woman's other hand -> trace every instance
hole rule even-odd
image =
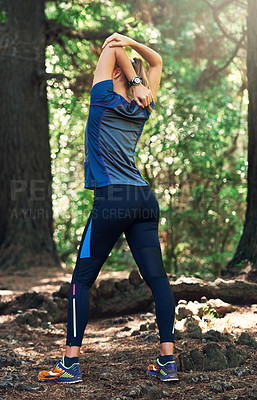
[[[134,95],[134,99],[139,106],[146,107],[152,102],[153,98],[153,96],[151,90],[145,87],[145,86],[141,84],[139,85],[132,86]]]
[[[110,47],[122,47],[129,46],[133,43],[133,39],[130,38],[124,35],[119,34],[119,33],[116,32],[114,33],[106,39],[102,46],[102,48],[103,50],[108,43]]]

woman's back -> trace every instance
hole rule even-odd
[[[150,113],[146,108],[141,107],[133,100],[129,102],[119,94],[113,91],[113,79],[108,79],[96,83],[92,88],[90,93],[91,97],[89,114],[85,131],[85,188],[91,189],[111,184],[127,184],[141,186],[149,184],[142,177],[135,165],[134,154],[136,146],[144,127],[145,122],[148,120]],[[155,106],[153,100],[151,106]]]

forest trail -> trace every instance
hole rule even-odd
[[[15,322],[16,315],[4,315],[0,317],[1,326],[0,331],[1,342],[0,359],[1,370],[0,381],[0,399],[63,399],[122,400],[137,399],[146,400],[151,399],[196,400],[224,400],[257,399],[257,371],[256,344],[248,340],[250,336],[237,341],[242,333],[248,333],[256,337],[257,305],[250,306],[234,306],[234,311],[225,315],[221,318],[216,318],[210,315],[207,319],[207,332],[198,338],[191,334],[189,329],[177,331],[176,349],[175,356],[180,370],[178,374],[181,381],[163,383],[156,378],[146,376],[146,369],[159,353],[159,340],[154,311],[96,320],[90,320],[86,329],[81,352],[80,362],[83,380],[81,384],[69,386],[53,383],[41,383],[37,381],[38,372],[42,369],[53,367],[58,358],[63,354],[65,339],[65,323],[50,324],[46,327],[41,326],[35,327]],[[2,301],[13,300],[16,295],[32,290],[49,296],[58,289],[63,282],[70,282],[71,271],[52,271],[34,274],[28,273],[24,276],[1,276],[1,289]],[[213,352],[225,354],[230,363],[224,370],[210,371],[206,364],[202,369],[196,366],[198,357],[208,353],[208,345]],[[128,276],[128,272],[116,273],[101,273],[97,279],[113,277],[123,279]],[[191,370],[189,365],[193,358],[195,363]],[[176,326],[182,327],[181,319]],[[218,360],[215,353],[212,359]]]

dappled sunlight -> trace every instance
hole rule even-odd
[[[64,18],[63,12],[70,14],[76,30],[88,27],[98,30],[103,25],[117,23],[116,30],[123,29],[124,23],[129,35],[142,42],[152,43],[163,58],[163,72],[155,109],[143,132],[135,154],[136,163],[142,175],[152,186],[158,197],[163,222],[160,231],[166,269],[171,273],[178,264],[180,272],[214,275],[220,272],[232,255],[241,233],[245,209],[246,192],[247,122],[248,93],[245,88],[246,72],[246,54],[244,41],[228,67],[222,67],[233,51],[246,17],[246,7],[240,4],[231,4],[221,7],[214,23],[212,6],[201,0],[194,3],[186,2],[184,7],[177,9],[172,2],[147,8],[142,2],[142,20],[135,30],[132,26],[136,20],[125,4],[114,5],[110,2],[99,20],[97,6],[90,2],[83,7],[49,3],[46,9],[47,18]],[[70,88],[68,78],[61,82],[49,81],[48,94],[50,109],[51,146],[53,178],[53,207],[55,222],[54,238],[61,256],[70,264],[75,264],[79,241],[93,204],[93,192],[83,190],[84,178],[83,174],[84,132],[88,116],[92,79],[100,52],[101,39],[94,45],[83,40],[65,42],[65,53],[59,44],[52,43],[47,46],[46,68],[49,73],[63,73],[73,81]],[[113,251],[122,265],[125,243],[123,239],[121,248]],[[219,30],[224,24],[227,35],[219,36],[225,32]],[[180,248],[187,247],[187,254],[181,254]],[[135,52],[127,47],[128,54],[132,56]],[[155,16],[160,23],[155,25]],[[170,232],[171,225],[175,228]],[[82,71],[77,71],[79,65]],[[236,213],[231,216],[231,210]]]

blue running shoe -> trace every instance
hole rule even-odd
[[[38,376],[38,380],[41,381],[51,381],[67,383],[73,383],[82,382],[82,378],[79,363],[75,363],[70,367],[66,367],[64,364],[64,357],[63,355],[62,359],[58,360],[52,370],[39,372]]]
[[[152,375],[159,377],[162,381],[178,381],[177,370],[176,362],[174,361],[168,362],[164,364],[161,364],[158,357],[157,357],[155,362],[154,364],[150,364],[147,369],[147,374]]]

